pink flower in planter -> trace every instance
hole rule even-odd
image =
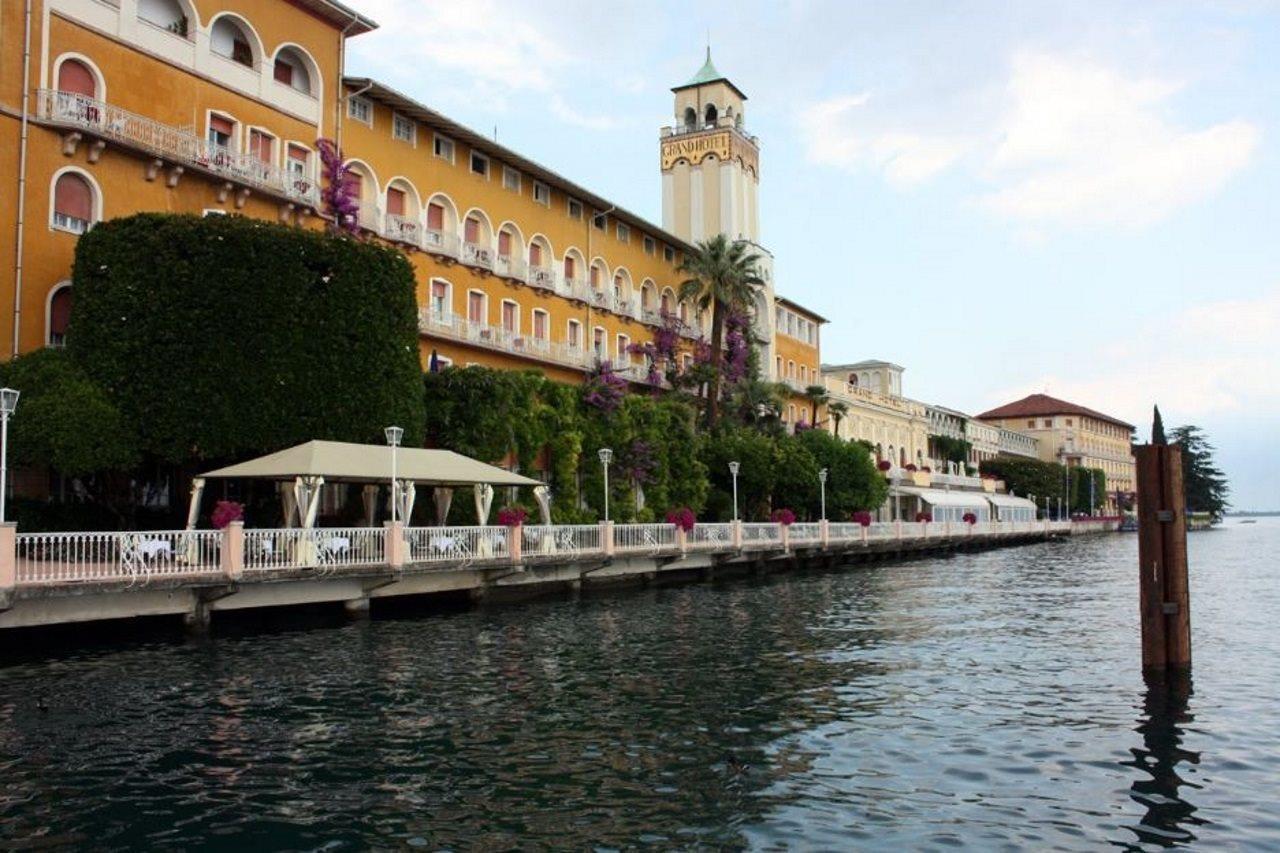
[[[865,510],[852,512],[851,521],[864,527],[869,527],[872,522],[872,516],[870,512]]]
[[[236,501],[217,501],[211,516],[211,522],[216,529],[225,529],[232,521],[242,521],[244,517],[244,506]]]
[[[909,463],[905,466],[905,470],[909,472],[915,472],[918,470],[916,465],[913,463]]]
[[[512,528],[521,526],[528,517],[527,511],[521,507],[505,507],[498,512],[497,519],[500,525]]]
[[[784,527],[788,527],[796,521],[796,517],[793,511],[787,508],[781,508],[771,513],[771,521]]]
[[[916,515],[916,521],[921,522],[928,523],[933,521],[931,513],[925,512],[918,512]]]
[[[892,467],[892,463],[887,460],[882,460],[877,463],[877,467],[879,471],[884,472],[888,472]]]
[[[977,520],[978,520],[976,514],[972,512],[967,512],[963,515],[962,519],[964,522],[971,525],[976,524]]]
[[[924,466],[920,468],[920,470],[925,473],[931,473],[931,468],[928,466]]]
[[[679,529],[687,533],[691,532],[694,528],[696,523],[696,519],[695,515],[691,509],[687,507],[683,507],[678,509],[674,509],[668,512],[666,518],[667,523],[675,525]]]

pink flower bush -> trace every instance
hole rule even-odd
[[[520,527],[524,523],[528,516],[527,512],[523,507],[514,506],[512,507],[506,507],[498,511],[497,519],[500,525],[510,528]]]
[[[931,513],[925,512],[918,512],[916,515],[916,521],[921,522],[928,523],[933,521]]]
[[[211,522],[216,529],[225,529],[232,521],[243,521],[244,515],[244,508],[242,504],[234,501],[217,501],[211,516]]]
[[[972,512],[967,512],[962,516],[962,520],[966,523],[970,525],[976,524],[977,520],[978,520],[976,514]]]
[[[666,518],[667,523],[675,525],[679,529],[687,533],[691,532],[694,528],[696,523],[696,519],[695,515],[691,509],[687,507],[672,510],[667,513]]]
[[[325,179],[321,194],[322,212],[334,219],[334,229],[351,233],[359,233],[358,213],[360,204],[355,192],[355,180],[350,168],[344,161],[343,155],[334,142],[328,139],[318,139],[316,143],[322,165],[322,173]]]
[[[772,513],[770,518],[773,523],[786,527],[790,526],[796,521],[796,517],[793,511],[788,508],[780,508]]]
[[[620,407],[627,389],[627,381],[614,372],[611,361],[606,360],[600,362],[596,368],[589,373],[583,388],[585,403],[607,414],[611,414]]]
[[[915,472],[918,470],[917,466],[913,463],[909,463],[905,466],[905,470],[909,472]]]
[[[872,522],[872,516],[870,512],[865,510],[852,512],[851,521],[864,527],[869,527]]]
[[[877,463],[877,467],[879,471],[884,472],[888,472],[892,468],[892,464],[887,460],[882,460]]]

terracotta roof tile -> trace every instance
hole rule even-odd
[[[1091,417],[1134,430],[1134,426],[1120,419],[1080,405],[1042,394],[1033,394],[1026,397],[979,414],[977,419],[988,420],[1069,414]]]

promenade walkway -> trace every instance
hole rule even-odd
[[[238,521],[223,530],[18,534],[12,525],[0,527],[0,628],[67,623],[179,613],[196,626],[207,624],[212,611],[342,601],[353,613],[368,609],[370,599],[468,590],[478,598],[503,587],[562,584],[577,588],[585,581],[630,578],[652,579],[662,572],[699,571],[707,574],[722,566],[834,565],[867,557],[996,546],[1115,529],[1114,521],[956,523],[893,522],[864,525],[848,523],[700,523],[687,533],[670,524],[620,524],[441,527],[408,527],[394,522],[378,528],[245,529]]]

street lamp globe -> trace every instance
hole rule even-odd
[[[18,401],[20,395],[20,391],[10,388],[4,388],[0,390],[0,413],[6,416],[12,415],[15,412]]]
[[[385,428],[384,432],[386,441],[389,446],[395,447],[400,445],[404,431],[403,428],[396,426],[390,426]]]
[[[824,468],[819,471],[819,476],[820,482],[825,483],[828,478],[828,468]]]
[[[613,451],[609,448],[601,448],[598,452],[598,457],[603,465],[608,465],[611,463],[613,456]]]
[[[735,476],[739,473],[740,467],[740,463],[737,461],[730,461],[728,465],[731,475]]]

